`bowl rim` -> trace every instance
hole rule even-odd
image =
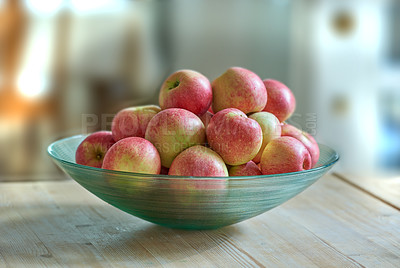
[[[223,179],[230,180],[253,180],[273,178],[278,178],[291,177],[304,174],[311,173],[329,168],[337,162],[340,158],[339,154],[335,150],[328,146],[323,144],[318,143],[319,148],[321,145],[333,151],[333,160],[329,162],[324,165],[306,170],[294,172],[264,175],[248,176],[240,176],[218,177],[211,177],[189,176],[177,176],[157,174],[151,174],[122,171],[110,170],[88,166],[82,165],[62,159],[54,155],[55,150],[54,147],[58,144],[68,140],[85,137],[90,134],[77,134],[79,135],[70,136],[65,138],[59,139],[51,143],[47,148],[47,152],[50,157],[66,165],[76,168],[84,170],[92,171],[117,175],[127,176],[142,177],[162,179],[166,180],[175,179],[184,179],[191,178],[199,180],[219,180]]]

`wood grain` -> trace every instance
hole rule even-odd
[[[400,176],[394,177],[389,177],[385,178],[383,177],[354,175],[338,173],[334,173],[333,175],[355,187],[358,188],[380,200],[387,203],[392,206],[400,210]]]
[[[329,174],[300,195],[281,206],[259,216],[241,223],[212,231],[188,231],[164,228],[144,221],[120,211],[89,193],[73,181],[6,183],[0,183],[0,267],[183,267],[400,267],[400,214],[398,210]]]

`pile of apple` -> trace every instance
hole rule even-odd
[[[294,112],[296,104],[294,96],[290,89],[282,83],[271,79],[262,80],[254,73],[241,67],[232,67],[211,83],[204,75],[192,70],[180,70],[169,76],[162,85],[159,96],[159,106],[151,105],[126,108],[117,113],[112,122],[112,131],[102,131],[91,134],[80,144],[76,152],[76,163],[106,169],[140,173],[185,176],[216,177],[261,175],[294,172],[309,169],[317,163],[319,156],[319,147],[312,136],[285,122]]]

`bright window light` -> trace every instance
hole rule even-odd
[[[105,11],[109,11],[113,9],[117,9],[122,7],[122,6],[125,1],[121,0],[70,0],[69,2],[72,9],[77,12],[85,13],[90,12]]]
[[[47,91],[48,87],[48,82],[44,75],[40,75],[34,72],[30,71],[26,71],[22,73],[18,79],[18,88],[21,93],[25,96],[29,98],[36,98],[41,96]]]
[[[26,7],[32,12],[35,13],[42,15],[51,15],[57,13],[61,8],[64,2],[63,0],[25,0]]]

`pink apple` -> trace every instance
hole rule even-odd
[[[170,199],[177,203],[178,207],[185,207],[189,213],[195,209],[202,208],[202,210],[214,210],[214,204],[223,203],[228,193],[228,177],[220,177],[220,179],[210,178],[198,178],[194,177],[188,178],[182,177],[178,178],[170,177],[166,189],[170,195]]]
[[[263,140],[262,145],[258,153],[253,160],[255,163],[259,163],[261,159],[262,154],[267,144],[273,139],[277,138],[281,136],[281,125],[277,117],[272,114],[273,113],[263,112],[259,112],[253,114],[248,117],[257,121],[261,127],[263,134]]]
[[[172,163],[169,171],[169,175],[178,176],[187,176],[210,177],[225,177],[229,176],[227,168],[223,160],[217,153],[210,149],[200,145],[196,145],[198,146],[193,146],[185,150],[176,157]]]
[[[280,82],[276,80],[270,79],[264,79],[263,82],[266,88],[268,96],[268,100],[265,107],[263,111],[269,112],[273,114],[282,122],[288,119],[293,113],[296,107],[296,101],[294,96],[291,90],[287,86]]]
[[[127,137],[140,137],[144,138],[145,133],[148,124],[151,119],[161,110],[159,106],[153,105],[147,105],[145,106],[131,107],[119,111],[113,119],[112,124],[112,132],[114,140],[117,141]]]
[[[319,147],[317,142],[312,135],[306,132],[303,132],[303,135],[314,145],[308,149],[312,158],[312,167],[315,167],[318,162],[320,154],[320,152]]]
[[[306,170],[311,168],[311,157],[306,147],[301,142],[296,139],[292,137],[284,136],[286,137],[282,137],[274,139],[268,143],[262,155],[261,162],[261,170],[264,175],[294,172]]]
[[[208,205],[218,201],[226,195],[227,191],[228,176],[229,176],[227,168],[222,158],[217,153],[206,147],[198,145],[188,148],[176,157],[171,166],[169,173],[170,176],[186,176],[189,178],[182,178],[176,179],[172,177],[169,180],[169,190],[172,196],[173,200],[186,207],[194,207]],[[196,177],[221,177],[221,179],[212,178],[204,179],[194,178]]]
[[[319,149],[318,145],[314,138],[308,133],[300,130],[292,125],[285,123],[283,124],[282,125],[282,136],[289,136],[297,139],[303,143],[309,152],[312,160],[312,165],[311,165],[313,168],[318,161],[320,152]]]
[[[161,158],[162,166],[169,168],[176,156],[189,147],[196,145],[204,144],[206,140],[205,133],[205,129],[204,125],[198,116],[187,110],[178,108],[171,108],[162,111],[152,118],[148,125],[145,136],[147,140],[154,144],[160,154]]]
[[[211,120],[206,130],[208,142],[211,148],[219,154],[224,160],[227,165],[239,165],[247,163],[255,157],[260,149],[262,144],[262,130],[259,124],[254,120],[249,118],[240,110],[233,108],[225,109],[215,114]]]
[[[211,118],[212,118],[214,114],[213,114],[208,111],[207,112],[200,116],[199,117],[203,123],[205,127],[206,129],[208,125],[211,120]]]
[[[200,116],[199,117],[203,123],[205,127],[206,130],[208,126],[208,125],[212,118],[214,114],[213,114],[208,111],[206,113]],[[204,145],[208,147],[209,147],[208,141],[206,136],[206,141]]]
[[[210,82],[205,76],[198,72],[191,70],[181,70],[174,73],[167,78],[162,85],[159,96],[159,104],[162,109],[175,108],[182,108],[192,112],[197,115],[203,115],[209,108],[212,101],[212,90]]]
[[[101,168],[105,154],[109,149],[115,142],[110,131],[100,131],[91,134],[82,141],[78,147],[75,155],[76,163],[79,164],[94,167]]]
[[[253,176],[262,175],[262,173],[260,169],[255,162],[251,161],[250,161],[245,164],[237,166],[231,166],[229,169],[229,175],[232,176]]]
[[[265,106],[267,102],[267,95],[265,87],[261,79],[254,73],[246,69],[238,67],[231,67],[223,74],[212,82],[213,98],[212,108],[215,113],[228,108],[237,108],[246,114],[261,111]]]
[[[117,142],[109,149],[104,158],[102,168],[105,169],[130,172],[152,174],[160,174],[161,162],[159,154],[156,148],[148,141],[139,137],[128,137]]]

